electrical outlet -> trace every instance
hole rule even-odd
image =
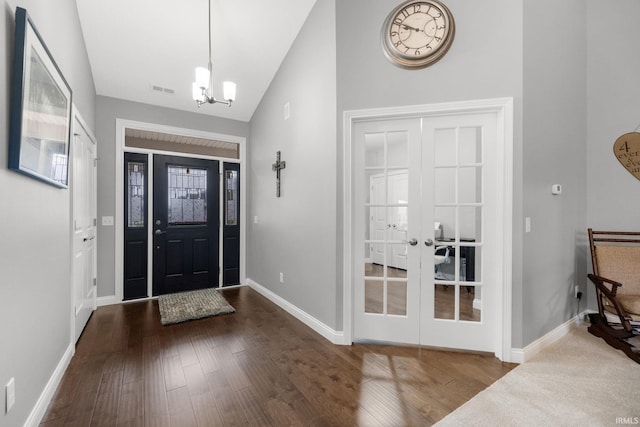
[[[284,276],[283,272],[280,272],[279,277],[280,283],[284,283]]]
[[[6,413],[8,413],[11,409],[15,403],[15,378],[11,378],[7,384],[6,385]]]

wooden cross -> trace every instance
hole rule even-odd
[[[276,178],[277,184],[276,193],[276,197],[280,197],[281,192],[280,189],[280,184],[281,180],[280,175],[281,169],[283,169],[287,166],[285,161],[281,161],[281,152],[277,150],[276,156],[277,154],[276,163],[272,164],[272,171],[276,171]]]

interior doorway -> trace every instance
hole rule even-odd
[[[353,112],[346,115],[348,180],[346,224],[350,224],[345,245],[349,250],[345,281],[345,332],[349,341],[383,341],[492,352],[502,359],[505,345],[510,346],[510,304],[505,301],[505,293],[510,294],[510,278],[505,273],[510,259],[511,213],[510,193],[504,193],[511,185],[509,176],[511,137],[506,137],[509,128],[510,100],[492,100],[478,103],[410,107],[404,112],[400,109]]]

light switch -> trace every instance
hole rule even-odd
[[[258,224],[258,216],[254,216],[254,224]]]
[[[283,107],[283,112],[284,120],[288,120],[290,117],[290,102],[286,102]]]
[[[531,219],[530,217],[526,217],[525,220],[525,232],[527,233],[531,232]]]
[[[561,195],[562,193],[562,186],[559,184],[553,184],[552,187],[552,194],[555,195]]]
[[[101,218],[102,226],[113,226],[114,224],[114,217],[112,216],[104,216]]]

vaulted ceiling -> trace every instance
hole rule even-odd
[[[216,98],[222,98],[222,82],[229,79],[237,84],[237,97],[231,108],[220,104],[197,107],[192,98],[191,84],[194,80],[194,71],[197,66],[207,67],[208,58],[208,0],[112,0],[106,1],[76,0],[97,94],[127,100],[244,121],[249,121],[316,0],[212,0],[212,51]]]

